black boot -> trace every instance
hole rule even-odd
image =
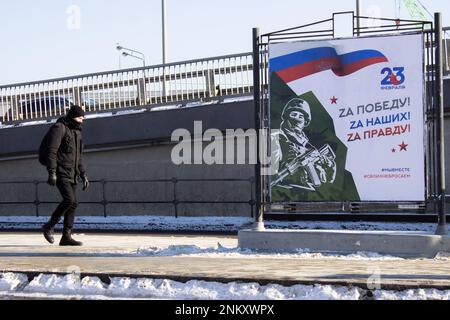
[[[82,242],[77,241],[72,238],[72,230],[73,229],[64,227],[63,232],[63,234],[59,244],[61,246],[82,246]]]
[[[45,224],[44,225],[42,228],[42,231],[45,238],[50,244],[53,244],[54,242],[54,236],[53,238],[54,231],[54,227],[56,224],[51,220]]]

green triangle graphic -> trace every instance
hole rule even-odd
[[[294,202],[317,201],[361,201],[352,174],[345,169],[348,149],[344,144],[336,135],[333,120],[324,107],[312,91],[298,96],[275,73],[271,74],[270,95],[271,129],[274,130],[280,129],[282,122],[282,113],[284,108],[288,102],[295,98],[301,99],[307,102],[310,107],[311,121],[309,125],[303,129],[304,133],[309,139],[309,143],[318,149],[328,145],[334,151],[335,173],[334,181],[330,183],[323,183],[312,190],[298,187],[300,181],[304,178],[306,170],[297,170],[297,172],[292,173],[281,182],[271,187],[272,202]],[[292,144],[286,143],[285,139],[281,139],[280,144],[283,155],[280,165],[280,171],[286,168],[288,164],[292,162],[285,159],[287,153],[291,155],[296,153],[292,149]],[[271,181],[276,181],[277,175],[273,175]]]

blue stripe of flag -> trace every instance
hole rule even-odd
[[[340,56],[339,58],[342,64],[345,65],[350,64],[364,60],[374,58],[380,57],[384,57],[384,55],[380,52],[376,50],[361,50],[359,51],[351,52]]]

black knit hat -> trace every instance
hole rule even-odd
[[[76,105],[75,105],[71,107],[67,115],[68,117],[73,119],[79,117],[84,117],[85,115],[84,110],[80,107]]]

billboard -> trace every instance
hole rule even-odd
[[[271,193],[273,202],[319,201],[425,201],[424,104],[424,42],[422,33],[391,36],[280,43],[269,45],[270,101],[272,152],[272,161],[277,162],[278,171],[271,177]]]

